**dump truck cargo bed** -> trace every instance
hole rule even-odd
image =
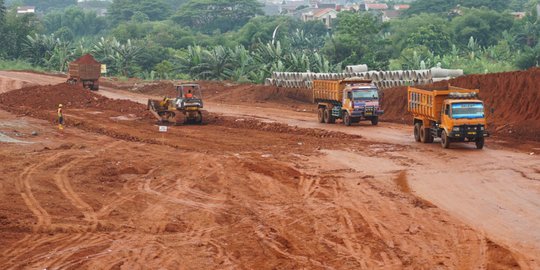
[[[448,98],[451,93],[468,94],[475,93],[473,94],[478,94],[480,90],[474,89],[466,89],[448,85],[443,87],[435,88],[426,88],[422,89],[413,87],[408,87],[408,111],[412,113],[415,116],[425,117],[431,120],[437,120],[440,116],[444,100]]]
[[[96,80],[100,78],[101,70],[101,64],[90,64],[70,63],[69,65],[69,69],[68,76],[72,78],[78,78],[81,80]]]
[[[342,80],[313,80],[313,102],[319,102],[340,103],[343,99],[343,92],[344,88],[348,85],[355,84],[367,84],[372,82],[370,80],[358,79],[346,79]]]

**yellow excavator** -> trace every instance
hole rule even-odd
[[[200,87],[198,84],[191,83],[187,84],[181,84],[176,86],[177,97],[171,98],[166,97],[162,100],[148,100],[148,110],[158,119],[160,123],[172,123],[177,125],[186,124],[203,124],[207,119],[207,111],[203,110],[203,101]]]

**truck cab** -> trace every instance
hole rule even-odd
[[[382,115],[384,111],[380,109],[378,88],[373,83],[366,84],[359,83],[361,84],[355,84],[347,85],[343,91],[343,98],[341,110],[343,115],[345,114],[351,118],[348,122],[358,122],[362,119],[366,119],[371,121],[373,125],[378,125],[378,116]],[[347,122],[346,118],[343,122]]]
[[[349,126],[353,123],[357,123],[363,120],[370,120],[373,126],[378,124],[378,117],[385,112],[380,108],[379,97],[379,90],[375,84],[370,80],[366,80],[362,78],[354,77],[341,80],[314,80],[314,87],[313,92],[314,100],[318,105],[318,119],[320,123],[335,123],[336,119],[342,119],[343,124]]]
[[[432,143],[435,138],[441,138],[441,145],[445,148],[449,148],[452,142],[475,142],[477,149],[483,149],[485,137],[488,137],[484,107],[484,103],[478,97],[479,90],[475,89],[466,89],[447,85],[445,86],[427,86],[422,89],[413,87],[408,87],[408,111],[413,114],[414,133],[414,137],[417,142]]]
[[[441,119],[438,132],[443,141],[446,139],[448,144],[453,141],[459,142],[468,141],[473,141],[477,143],[478,148],[483,148],[484,137],[488,137],[489,133],[487,131],[484,104],[481,100],[466,97],[461,99],[457,98],[455,93],[443,102],[441,112]],[[444,136],[447,138],[442,138]]]

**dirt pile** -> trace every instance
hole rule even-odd
[[[73,109],[93,109],[101,111],[112,111],[124,114],[132,114],[138,117],[145,118],[152,118],[148,112],[146,106],[127,100],[113,100],[84,89],[79,86],[64,83],[52,86],[32,86],[11,91],[0,95],[0,101],[1,107],[9,111],[35,116],[43,112],[54,112],[59,104],[63,104],[66,110]]]
[[[488,122],[491,126],[490,130],[498,134],[527,139],[540,140],[540,108],[538,107],[540,103],[540,68],[535,68],[525,71],[521,71],[480,75],[473,75],[465,76],[453,79],[447,82],[441,82],[433,85],[439,86],[448,83],[454,86],[480,90],[480,97],[485,103]],[[407,113],[407,100],[406,87],[399,87],[385,90],[384,94],[383,107],[385,111],[384,120],[410,123],[412,120],[411,114]]]
[[[93,56],[90,54],[86,54],[72,62],[78,64],[100,64],[99,62],[95,60]]]

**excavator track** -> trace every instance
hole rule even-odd
[[[174,120],[170,122],[176,123],[174,124],[176,125],[182,125],[186,123],[187,119],[184,113],[180,112],[177,112],[174,117]]]
[[[209,116],[209,115],[208,111],[204,110],[200,110],[199,113],[200,111],[200,116],[201,118],[199,122],[197,123],[203,125],[208,124]]]

